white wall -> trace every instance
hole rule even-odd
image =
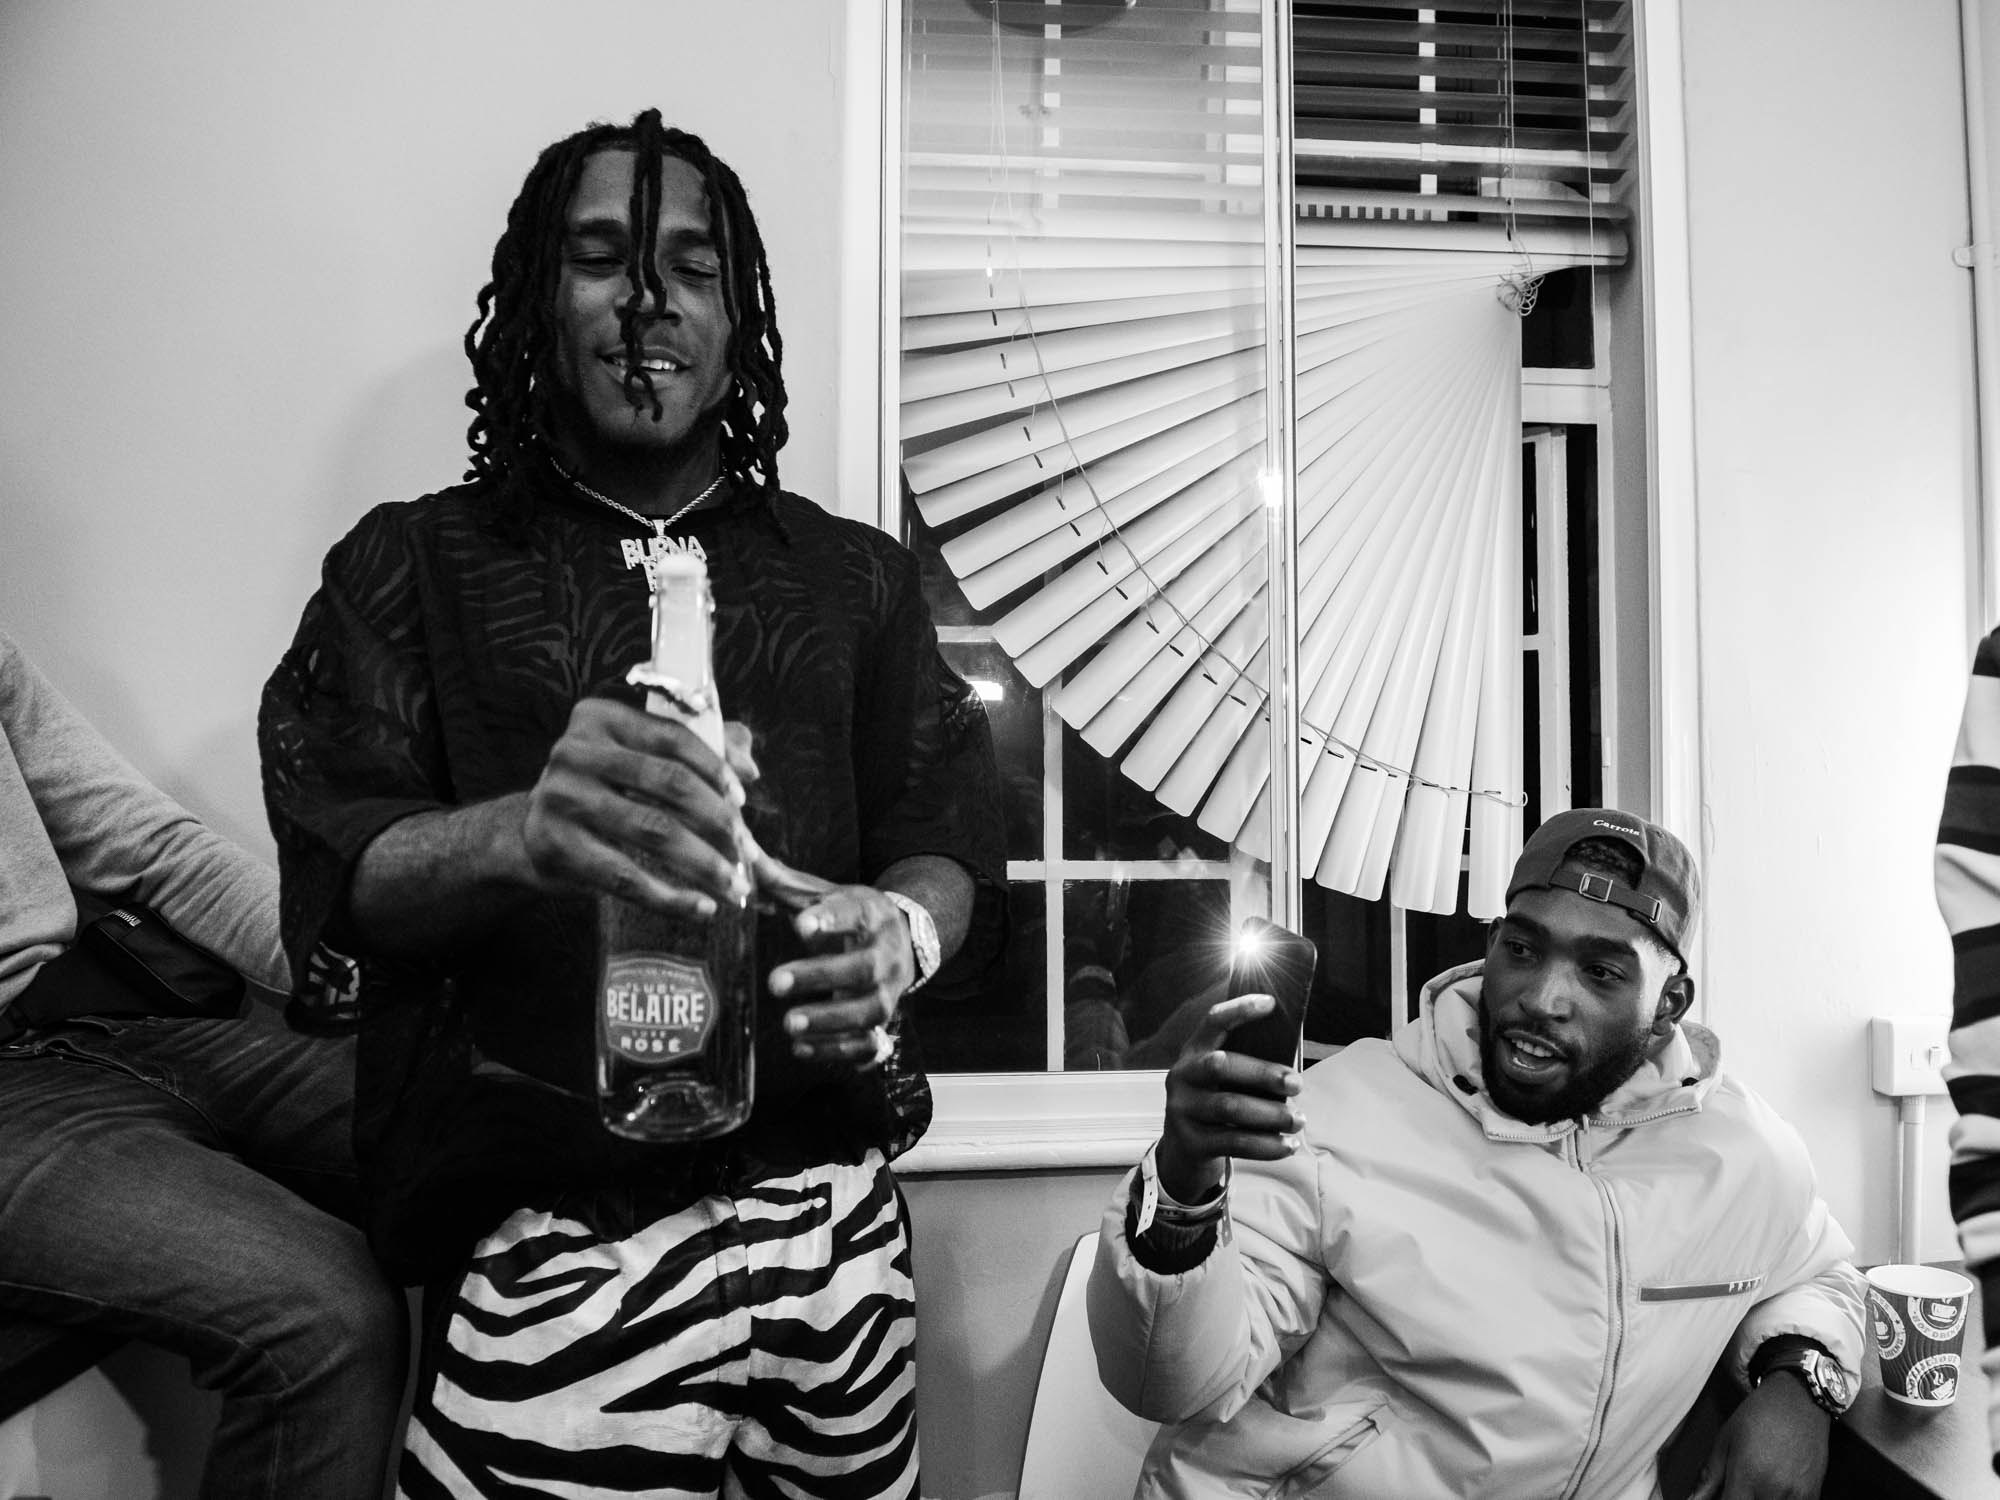
[[[110,0],[0,0],[0,630],[6,630],[141,768],[225,832],[268,854],[254,740],[256,695],[293,629],[326,547],[372,504],[454,484],[464,469],[467,369],[460,344],[512,196],[541,146],[595,119],[625,119],[650,104],[701,136],[743,176],[767,240],[786,352],[792,433],[781,467],[791,489],[872,514],[874,496],[836,497],[845,0],[352,0],[321,6],[202,0],[139,7]],[[184,1361],[133,1348],[0,1433],[0,1493],[52,1493],[78,1500],[192,1495],[215,1404],[186,1390]],[[874,392],[860,393],[872,435]]]
[[[914,1265],[920,1311],[917,1342],[918,1402],[926,1500],[1010,1500],[1019,1481],[1028,1422],[1063,1271],[1078,1236],[1095,1230],[1122,1171],[1069,1171],[1061,1172],[907,1177],[903,1183],[915,1226]]]
[[[6,0],[0,25],[0,623],[145,771],[230,834],[268,853],[253,737],[256,694],[294,627],[326,547],[370,505],[453,484],[463,472],[467,370],[460,343],[513,194],[540,147],[595,119],[624,119],[650,103],[705,138],[743,177],[767,237],[786,349],[793,438],[782,459],[789,486],[834,503],[844,5],[840,0],[403,0],[296,6],[213,0],[136,7],[105,0]]]
[[[1864,1022],[1873,1014],[1950,1010],[1950,950],[1931,895],[1931,852],[1969,656],[1964,556],[1973,453],[1969,278],[1950,258],[1968,238],[1956,3],[1941,0],[1682,0],[1690,212],[1708,898],[1706,1015],[1724,1039],[1724,1056],[1806,1134],[1831,1206],[1870,1260],[1894,1251],[1893,1108],[1869,1091]],[[1922,1256],[1956,1254],[1943,1192],[1946,1100],[1932,1103]]]

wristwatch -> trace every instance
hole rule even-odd
[[[905,993],[914,992],[933,976],[941,964],[941,946],[934,920],[926,908],[915,899],[895,891],[884,891],[884,895],[904,913],[908,923],[916,972],[916,977]]]
[[[1761,1368],[1751,1381],[1753,1389],[1775,1372],[1784,1371],[1797,1376],[1804,1384],[1813,1401],[1832,1416],[1839,1417],[1851,1402],[1852,1393],[1847,1375],[1829,1353],[1815,1346],[1803,1344],[1796,1347],[1789,1347],[1761,1360]]]
[[[1213,1196],[1198,1206],[1181,1203],[1165,1190],[1159,1179],[1155,1144],[1142,1156],[1128,1209],[1128,1232],[1134,1240],[1143,1237],[1152,1247],[1176,1257],[1198,1246],[1206,1247],[1218,1235],[1224,1242],[1230,1238],[1230,1221],[1227,1213],[1231,1163],[1225,1158],[1223,1179]]]

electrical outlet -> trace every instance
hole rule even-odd
[[[1871,1085],[1876,1092],[1896,1097],[1947,1093],[1941,1070],[1949,1058],[1947,1039],[1950,1018],[1939,1016],[1900,1016],[1872,1018],[1870,1025]]]

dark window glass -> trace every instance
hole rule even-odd
[[[910,999],[910,1017],[926,1068],[935,1072],[1043,1071],[1046,1067],[1047,1025],[1045,972],[1042,959],[1046,926],[1043,888],[1039,882],[1009,883],[1010,940],[1003,960],[989,972],[955,982],[945,973]]]
[[[1305,888],[1303,932],[1318,945],[1318,963],[1304,1032],[1307,1044],[1342,1045],[1365,1036],[1388,1036],[1390,1028],[1390,910],[1386,902],[1370,902],[1308,882]]]
[[[1022,678],[1000,644],[989,639],[946,640],[941,648],[946,660],[980,695],[988,717],[1003,788],[1003,809],[1007,832],[1007,852],[1009,860],[1036,860],[1042,856],[1043,719],[1041,694]]]
[[[1523,583],[1522,590],[1523,611],[1522,630],[1524,634],[1533,635],[1539,630],[1539,552],[1537,522],[1537,472],[1533,443],[1523,443],[1521,450],[1522,556]]]
[[[1592,293],[1594,272],[1592,267],[1575,267],[1552,271],[1542,278],[1531,312],[1521,320],[1522,363],[1526,368],[1589,369],[1595,365]]]
[[[1406,917],[1408,994],[1404,997],[1412,1015],[1423,984],[1454,967],[1484,957],[1487,924],[1465,914],[1466,880],[1461,874],[1456,910],[1446,915],[1409,912]]]
[[[1146,879],[1126,881],[1079,881],[1066,883],[1064,1062],[1067,1069],[1161,1069],[1170,1065],[1210,1004],[1224,995],[1230,948],[1230,891],[1225,879]]]
[[[1591,425],[1572,425],[1567,430],[1567,465],[1570,697],[1573,806],[1595,806],[1603,804],[1604,729],[1601,684],[1598,477],[1597,428]]]
[[[1193,818],[1175,814],[1126,776],[1115,763],[1097,754],[1072,727],[1063,726],[1064,852],[1065,858],[1159,861],[1198,859],[1227,862],[1231,854],[1227,842],[1202,831]]]

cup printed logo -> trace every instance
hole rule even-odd
[[[1960,1357],[1955,1353],[1941,1353],[1916,1362],[1907,1373],[1904,1380],[1904,1388],[1907,1399],[1923,1403],[1948,1404],[1954,1398],[1959,1375]]]
[[[664,954],[622,954],[606,965],[602,995],[602,1019],[609,1045],[617,1054],[643,1067],[673,1064],[700,1052],[715,1021],[714,990],[704,965]]]
[[[1867,1293],[1871,1309],[1873,1330],[1880,1357],[1885,1360],[1894,1358],[1902,1352],[1907,1342],[1907,1330],[1893,1305],[1878,1292],[1871,1287]]]
[[[1968,1301],[1963,1299],[1937,1299],[1911,1297],[1907,1304],[1910,1318],[1917,1331],[1934,1340],[1944,1341],[1957,1337],[1962,1327],[1967,1313]]]

